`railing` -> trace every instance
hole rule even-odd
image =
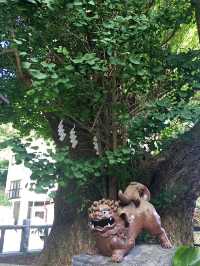
[[[0,239],[0,255],[3,254],[4,240],[6,230],[22,230],[21,235],[20,249],[19,252],[24,254],[28,252],[28,249],[30,234],[31,229],[37,229],[39,230],[44,229],[44,233],[43,234],[42,239],[44,242],[44,247],[49,234],[49,229],[53,228],[52,227],[52,225],[30,225],[30,220],[24,220],[23,223],[23,225],[0,225],[1,236]],[[200,234],[200,226],[194,226],[193,229],[194,232],[199,232]],[[200,242],[199,244],[193,244],[196,246],[200,246]]]
[[[49,229],[53,226],[51,225],[30,225],[30,220],[24,220],[23,223],[23,225],[0,225],[1,236],[0,241],[0,254],[3,254],[4,241],[5,235],[6,230],[21,230],[21,236],[20,249],[20,253],[26,253],[28,252],[28,248],[30,235],[31,229],[45,230],[44,231],[42,237],[40,237],[44,242],[44,246],[45,244],[49,234]],[[12,239],[11,240],[12,242]]]

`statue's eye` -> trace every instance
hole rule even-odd
[[[103,214],[107,214],[107,211],[103,211]]]

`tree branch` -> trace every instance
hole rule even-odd
[[[101,113],[102,109],[104,105],[104,102],[100,107],[96,115],[95,119],[91,128],[90,131],[91,133],[94,129],[94,127],[95,127],[99,117]]]
[[[4,50],[0,52],[0,55],[9,54],[9,53],[14,55],[15,59],[16,67],[16,74],[19,79],[28,87],[31,87],[32,83],[30,74],[28,73],[24,73],[21,66],[21,61],[19,53],[17,49],[15,48],[8,48],[4,49]]]
[[[8,48],[4,49],[4,50],[0,52],[0,55],[2,55],[10,53],[14,55],[16,62],[16,70],[17,74],[19,77],[19,78],[23,79],[23,75],[24,77],[23,72],[21,66],[21,62],[18,50],[15,48]]]
[[[178,29],[178,25],[176,25],[172,32],[168,35],[161,45],[162,46],[163,46],[169,42],[173,37],[176,33]]]

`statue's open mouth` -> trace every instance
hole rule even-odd
[[[113,228],[115,224],[115,222],[114,218],[110,217],[111,218],[106,218],[99,220],[91,220],[89,223],[89,224],[91,228],[91,229],[96,230],[102,231],[105,228]]]

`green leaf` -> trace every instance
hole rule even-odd
[[[37,5],[38,3],[38,1],[36,0],[25,0],[25,2],[26,2]]]
[[[31,69],[30,72],[34,78],[39,79],[37,80],[42,80],[47,78],[48,76],[44,73],[40,72],[40,71],[35,69]]]
[[[173,266],[199,266],[200,264],[200,248],[197,247],[183,246],[179,248],[178,249],[175,254],[173,260]]]
[[[31,65],[31,63],[29,62],[23,62],[22,66],[24,67],[22,68],[29,69]]]
[[[120,58],[116,58],[112,57],[110,59],[110,63],[114,65],[124,65],[124,63]]]
[[[95,5],[95,2],[92,0],[90,0],[88,3],[91,5]]]
[[[78,1],[74,1],[73,5],[76,6],[82,6],[82,2]]]
[[[15,39],[13,40],[16,44],[21,45],[22,43],[22,41],[20,40]]]
[[[199,89],[200,87],[200,83],[195,83],[194,82],[193,87]]]
[[[57,52],[62,54],[66,56],[66,58],[69,54],[69,52],[66,48],[66,47],[59,46],[56,50]]]
[[[141,63],[139,59],[133,56],[131,56],[130,58],[129,56],[129,61],[134,64],[137,65]]]
[[[72,62],[76,64],[83,63],[84,61],[83,57],[81,57],[79,58],[73,59]]]

